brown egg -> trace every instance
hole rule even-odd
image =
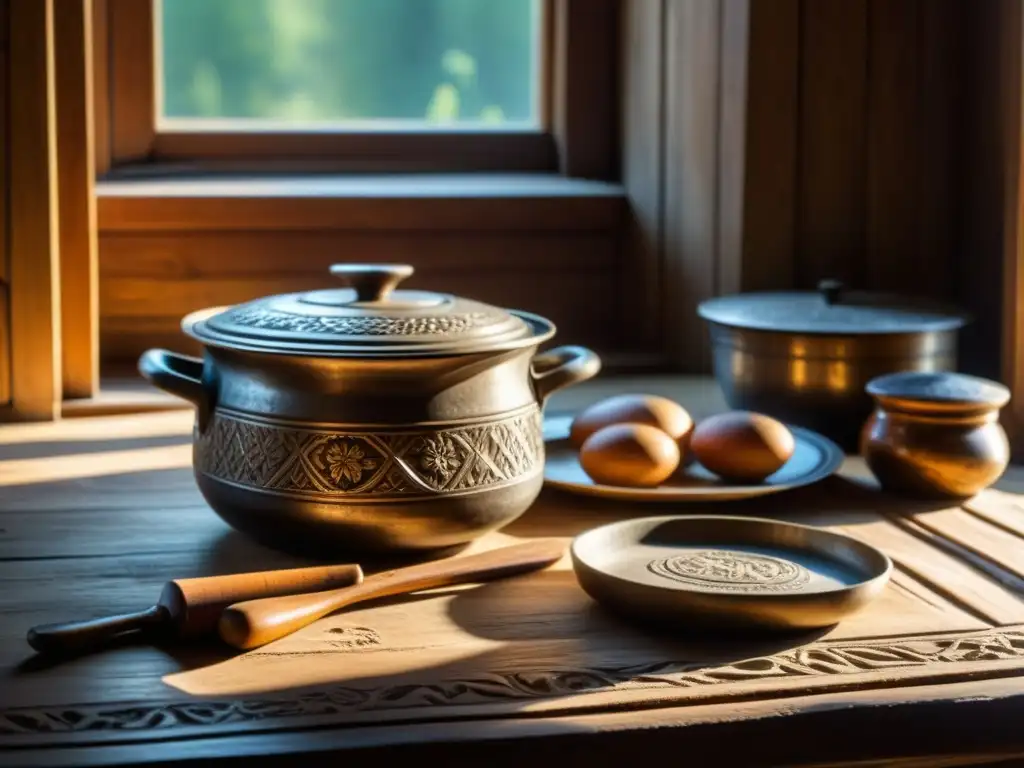
[[[605,399],[582,411],[573,421],[570,433],[570,440],[577,448],[581,448],[586,439],[600,429],[613,424],[645,424],[658,428],[678,442],[682,451],[686,453],[686,446],[693,427],[693,420],[683,407],[670,399],[654,395],[634,394],[624,394]]]
[[[708,470],[727,480],[739,482],[760,482],[783,466],[795,451],[795,440],[789,429],[782,423],[765,415],[742,411],[735,411],[710,417],[696,426],[690,440],[690,448],[695,458]]]
[[[677,443],[670,436],[653,426],[641,424],[613,424],[595,432],[587,438],[580,450],[580,464],[589,477],[599,484],[634,487],[654,487],[668,479],[678,467],[680,460],[680,451]]]

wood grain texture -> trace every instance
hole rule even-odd
[[[59,213],[61,312],[62,390],[64,399],[92,397],[99,389],[99,336],[98,275],[94,178],[94,159],[92,71],[92,12],[90,0],[54,0],[54,26]]]
[[[865,121],[867,101],[867,54],[868,0],[804,0],[801,5],[800,144],[801,148],[797,254],[799,288],[814,287],[820,279],[838,279],[853,285],[865,285],[865,206],[866,202]]]
[[[10,104],[16,105],[8,119],[10,163],[8,180],[12,191],[9,202],[10,222],[9,246],[10,276],[11,396],[15,419],[54,419],[61,398],[58,192],[57,187],[52,0],[10,0],[10,24],[19,31],[10,39],[10,72],[19,74],[9,79]]]
[[[93,130],[95,174],[100,177],[111,168],[110,59],[109,12],[108,0],[92,0],[92,47],[93,113]]]
[[[9,8],[7,0],[1,0],[0,5],[0,72],[0,179],[4,179],[0,186],[0,408],[5,408],[9,405],[11,393],[10,366],[10,316],[9,311],[10,289],[7,282],[9,278],[9,225],[8,208],[9,190],[7,181],[10,162],[8,139],[9,92],[8,73],[8,38]]]
[[[401,261],[416,266],[412,286],[472,297],[498,305],[535,311],[555,321],[560,338],[612,349],[622,336],[617,317],[609,308],[618,306],[620,292],[615,277],[620,267],[616,236],[602,233],[485,232],[464,234],[432,232],[366,234],[342,231],[275,231],[252,234],[241,232],[198,232],[182,237],[169,233],[123,233],[101,235],[101,347],[105,361],[136,361],[140,353],[156,344],[195,352],[180,332],[180,318],[189,311],[295,290],[329,287],[338,283],[327,271],[336,262]]]
[[[964,17],[967,7],[955,0],[937,0],[937,2],[919,2],[919,53],[918,69],[921,87],[918,93],[919,123],[924,128],[916,132],[919,161],[919,171],[915,193],[918,200],[916,248],[918,271],[927,275],[925,284],[929,292],[948,301],[954,301],[956,286],[957,239],[961,230],[963,177],[967,171],[962,155],[963,135],[962,115],[964,87]]]
[[[821,636],[760,641],[656,634],[626,625],[594,605],[579,589],[566,559],[540,573],[349,608],[254,652],[235,656],[203,645],[157,648],[131,644],[57,666],[28,661],[22,632],[33,624],[128,610],[148,604],[166,579],[305,565],[232,533],[206,508],[190,474],[189,453],[192,413],[181,412],[141,417],[114,417],[0,427],[0,539],[0,757],[18,763],[166,760],[261,753],[318,763],[349,749],[365,760],[380,760],[405,743],[447,765],[480,757],[471,744],[485,734],[504,739],[501,753],[553,755],[568,733],[586,732],[572,752],[582,763],[598,764],[608,754],[602,734],[633,735],[633,749],[671,733],[664,746],[704,747],[741,765],[770,756],[775,764],[874,764],[941,765],[976,754],[982,737],[987,755],[1010,755],[1019,749],[1020,678],[1024,673],[1024,601],[1018,589],[957,555],[957,546],[983,554],[990,565],[1012,576],[1019,571],[1021,496],[989,491],[963,507],[912,504],[878,492],[860,459],[850,458],[838,478],[776,498],[729,504],[729,513],[770,515],[850,533],[886,550],[897,564],[890,587],[861,613]],[[545,491],[531,511],[502,531],[477,542],[457,558],[520,541],[569,537],[597,525],[650,511]],[[672,393],[701,417],[722,406],[717,391],[707,379],[658,378],[599,381],[561,394],[552,406],[574,410],[613,390]],[[1024,484],[1024,470],[1014,467],[1004,480],[1007,489]],[[689,513],[723,512],[721,504],[688,506]],[[820,713],[829,713],[828,738],[818,739]]]
[[[731,173],[726,167],[721,215],[723,276],[721,290],[729,292],[788,289],[797,284],[796,246],[799,134],[800,52],[800,0],[733,0],[726,5],[726,34],[723,61],[725,81],[723,92],[723,122],[722,163],[737,163]]]
[[[554,3],[553,68],[553,103],[552,126],[559,154],[559,169],[565,176],[609,180],[618,178],[618,143],[616,114],[618,94],[617,70],[620,9],[620,0],[550,0]]]
[[[9,305],[9,297],[10,289],[8,285],[0,282],[0,406],[9,404],[11,397],[11,379],[10,360],[11,348],[10,344]]]
[[[9,179],[10,155],[8,121],[10,105],[8,26],[9,22],[9,0],[3,0],[0,4],[0,37],[3,41],[0,51],[0,177],[3,181],[0,185],[0,283],[6,283],[9,279],[9,212],[8,208],[9,194]],[[5,314],[0,321],[6,326],[10,319]]]
[[[663,330],[660,283],[664,224],[663,198],[665,169],[664,155],[665,119],[665,56],[663,32],[665,16],[665,0],[625,0],[622,18],[622,181],[629,202],[630,214],[624,238],[624,256],[621,267],[623,292],[622,312],[627,336],[635,339],[635,346],[660,350]]]
[[[1002,413],[1016,457],[1024,450],[1024,399],[1021,395],[1024,378],[1024,357],[1020,352],[1024,329],[1024,279],[1021,216],[1024,153],[1021,149],[1022,33],[1024,14],[1017,0],[972,6],[972,12],[964,14],[964,83],[962,160],[964,167],[961,222],[954,273],[957,299],[975,314],[974,322],[964,330],[962,363],[968,371],[1007,382],[1014,397]]]
[[[917,195],[922,164],[926,161],[918,150],[921,125],[915,122],[922,82],[919,70],[920,22],[921,4],[916,0],[868,1],[868,41],[865,59],[868,63],[867,104],[865,109],[867,174],[866,257],[865,284],[890,286],[901,293],[928,293],[930,276],[919,261],[917,219],[919,203]]]
[[[152,138],[152,156],[155,163],[184,163],[190,171],[251,171],[256,168],[348,172],[553,172],[558,170],[559,140],[549,132],[528,132],[444,133],[429,131],[405,132],[291,132],[253,132],[243,133],[160,130]]]
[[[150,0],[107,0],[109,47],[110,54],[108,96],[111,105],[110,118],[110,140],[111,164],[117,164],[148,159],[152,152],[156,129],[155,78],[153,4]]]
[[[717,294],[718,218],[719,170],[718,166],[720,59],[722,8],[718,0],[684,0],[668,3],[665,21],[666,79],[665,84],[665,166],[664,217],[665,224],[662,281],[666,352],[675,369],[698,373],[708,368],[709,350],[705,328],[695,314],[698,303]],[[699,71],[700,79],[691,75]]]
[[[158,181],[106,182],[98,186],[99,232],[128,231],[280,230],[325,229],[359,231],[535,231],[618,230],[626,213],[622,191],[618,185],[529,174],[485,175],[448,175],[346,176],[191,180],[170,178]]]
[[[1024,219],[1024,149],[1022,136],[1024,121],[1021,114],[1024,84],[1024,10],[1020,2],[1001,2],[997,43],[999,54],[999,109],[998,158],[1002,161],[1005,175],[1001,190],[982,190],[981,204],[998,205],[1002,215],[1000,259],[995,261],[1002,289],[1001,311],[996,319],[1001,330],[1000,361],[999,372],[1010,387],[1012,395],[1011,405],[1001,414],[1010,438],[1014,456],[1024,455],[1024,355],[1021,348],[1024,341]],[[992,308],[995,303],[990,300],[985,306],[986,325],[990,328],[994,325]]]

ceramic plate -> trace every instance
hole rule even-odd
[[[545,481],[548,485],[579,494],[631,501],[720,501],[744,499],[778,492],[811,484],[832,475],[843,463],[844,453],[834,442],[816,433],[799,427],[789,426],[796,443],[794,454],[783,467],[760,483],[745,485],[726,483],[695,462],[684,468],[665,484],[655,488],[636,488],[602,485],[591,480],[579,463],[577,450],[567,439],[572,416],[564,415],[546,419],[544,427],[546,448]]]
[[[593,598],[615,612],[644,621],[689,627],[697,625],[770,629],[809,629],[831,626],[878,596],[888,581],[892,566],[888,557],[879,550],[850,536],[814,527],[756,518],[728,516],[665,516],[622,521],[587,531],[574,540],[571,550],[573,566],[581,586]]]

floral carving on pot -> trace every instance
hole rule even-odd
[[[460,464],[455,448],[450,439],[440,434],[437,438],[428,437],[424,439],[424,447],[421,454],[421,466],[428,472],[446,481],[454,474]]]
[[[542,418],[535,406],[499,419],[473,424],[373,432],[330,430],[262,420],[217,410],[212,417],[208,429],[198,433],[195,445],[195,467],[201,474],[236,485],[279,493],[332,498],[428,496],[497,487],[539,473],[543,467]]]
[[[377,462],[372,459],[367,458],[365,450],[356,441],[339,440],[332,443],[325,454],[325,462],[330,477],[337,486],[346,490],[360,484],[362,480],[364,471],[377,469]]]

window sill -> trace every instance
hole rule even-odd
[[[124,174],[97,182],[99,232],[104,233],[150,231],[204,231],[326,229],[341,230],[492,231],[611,231],[624,226],[627,209],[625,193],[621,185],[545,174],[453,174],[245,176],[133,178]]]

